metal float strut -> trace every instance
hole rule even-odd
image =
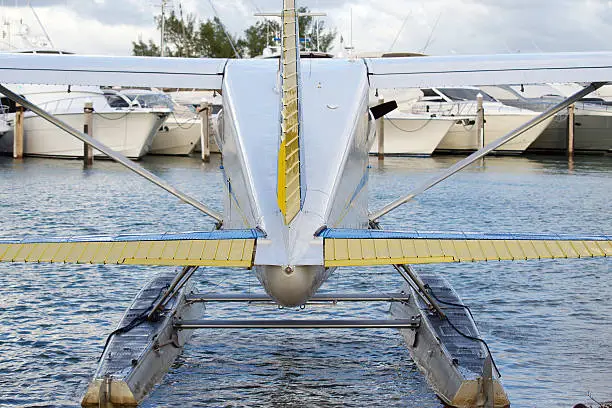
[[[418,294],[429,304],[431,309],[435,310],[437,312],[441,319],[445,319],[446,315],[436,301],[429,293],[426,289],[423,283],[418,276],[414,270],[408,265],[393,265],[396,270],[409,285],[415,284],[418,290],[414,291]]]
[[[419,327],[420,318],[414,318],[410,319],[380,320],[191,320],[179,321],[174,324],[174,328],[179,329],[202,329],[206,328],[225,329],[342,329],[365,328],[391,328],[414,329]]]
[[[47,121],[101,152],[110,158],[124,166],[188,204],[189,204],[220,223],[222,222],[222,215],[201,203],[194,198],[180,191],[172,186],[168,183],[121,154],[114,151],[105,145],[85,134],[75,129],[63,121],[17,94],[8,89],[0,84],[0,93],[30,110]]]
[[[392,294],[383,294],[379,295],[369,294],[319,294],[312,297],[307,303],[320,302],[333,302],[331,303],[343,302],[404,302],[409,300],[410,295],[405,293],[394,293]],[[195,294],[186,296],[186,302],[266,302],[275,303],[273,299],[264,294],[260,295],[209,294]]]
[[[147,316],[147,319],[151,319],[159,309],[166,305],[166,304],[187,282],[198,268],[197,266],[186,266],[178,273],[170,284],[166,291],[157,301],[153,306]]]

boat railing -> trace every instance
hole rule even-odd
[[[576,109],[589,112],[598,113],[612,113],[612,106],[606,105],[605,101],[584,101],[574,103]],[[542,112],[548,109],[556,103],[552,101],[519,101],[510,105],[521,109]],[[556,116],[567,116],[567,109],[558,113]]]
[[[608,113],[612,112],[612,107],[608,101],[602,100],[597,101],[593,100],[591,101],[576,102],[575,105],[576,108],[586,111],[597,112],[604,112]]]
[[[418,114],[438,114],[442,116],[476,116],[477,105],[477,101],[449,102],[429,102],[421,101],[412,105],[411,113]],[[509,107],[511,109],[532,113],[534,109],[527,106],[511,106],[500,103],[485,103],[485,114],[493,112],[499,113],[508,112]]]
[[[9,106],[0,104],[0,118],[6,120],[6,118],[10,110],[10,108]]]
[[[39,103],[36,104],[42,109],[50,113],[55,114],[62,112],[78,113],[82,111],[86,102],[94,102],[92,95],[80,95],[82,96],[64,97]],[[106,106],[106,100],[103,95],[98,94],[94,94],[95,98],[101,100]]]

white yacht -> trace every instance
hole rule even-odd
[[[145,109],[166,108],[170,110],[170,114],[164,123],[158,130],[149,150],[149,154],[160,155],[187,155],[191,154],[200,138],[200,119],[198,114],[193,110],[176,103],[167,95],[160,91],[136,89],[125,89],[120,91],[122,95],[130,100],[132,105]]]
[[[575,104],[574,149],[580,152],[601,152],[612,151],[612,98],[608,97],[611,88],[589,95]],[[505,104],[537,111],[543,111],[581,89],[581,85],[573,84],[543,84],[539,85],[526,85],[487,87],[482,88],[488,92],[494,95]],[[568,147],[568,129],[567,110],[558,114],[538,139],[530,146],[530,150],[565,152]]]
[[[11,131],[12,129],[9,125],[9,113],[10,109],[9,105],[4,105],[4,100],[0,100],[0,136]]]
[[[178,91],[168,92],[168,94],[175,103],[175,106],[181,106],[188,109],[183,115],[176,115],[182,119],[187,119],[190,114],[195,127],[195,123],[198,123],[197,129],[191,130],[194,131],[202,132],[200,117],[197,110],[202,102],[207,102],[211,107],[211,120],[209,124],[209,142],[210,152],[215,153],[219,153],[220,151],[216,141],[217,134],[219,130],[218,122],[222,107],[222,97],[217,91],[191,90],[176,90]],[[199,135],[194,152],[201,152],[201,140]]]
[[[10,86],[13,91],[25,96],[29,100],[75,128],[82,129],[84,124],[83,108],[86,102],[91,102],[94,108],[93,127],[93,137],[114,150],[130,158],[139,159],[147,153],[157,130],[165,120],[170,112],[169,108],[143,108],[131,105],[130,101],[118,95],[106,95],[99,87],[87,86],[74,86],[38,85],[25,84]],[[83,143],[31,112],[26,111],[24,115],[24,154],[36,156],[70,158],[83,156]],[[11,153],[13,148],[13,132],[11,131],[0,137],[0,152]],[[95,156],[103,156],[100,152],[94,151]]]
[[[539,113],[526,109],[522,109],[504,105],[485,92],[473,87],[451,87],[447,88],[435,88],[421,89],[419,98],[411,104],[410,112],[414,114],[421,114],[434,115],[439,118],[455,118],[454,123],[435,150],[445,152],[461,152],[477,150],[481,145],[475,122],[477,110],[477,95],[482,93],[485,118],[485,145],[499,138],[533,118]],[[515,154],[524,152],[538,137],[553,119],[552,118],[532,128],[495,151],[499,153]]]
[[[443,117],[427,113],[412,113],[412,104],[423,94],[417,89],[379,89],[376,96],[375,92],[370,95],[370,106],[374,106],[379,103],[378,98],[380,97],[385,101],[395,100],[398,105],[397,109],[384,116],[384,155],[411,155],[430,156],[455,122],[456,118]],[[378,154],[378,141],[375,140],[369,153]]]

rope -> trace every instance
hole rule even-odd
[[[107,338],[102,352],[98,360],[99,361],[101,360],[109,344],[112,337],[118,334],[122,334],[128,332],[137,327],[147,320],[148,315],[157,302],[157,301],[164,292],[164,290],[161,290],[158,295],[147,309],[137,316],[131,321],[127,324],[123,326],[118,328],[109,334]],[[169,285],[166,285],[164,289],[168,289]]]
[[[501,378],[501,373],[498,368],[493,358],[492,354],[488,345],[485,340],[480,338],[468,335],[464,333],[459,329],[446,317],[446,320],[449,324],[457,333],[465,338],[482,343],[485,347],[491,359],[493,365],[497,373],[499,378]],[[439,299],[428,284],[424,284],[425,287],[434,298],[438,302],[445,305],[450,306],[457,308],[461,308],[465,309],[469,314],[473,321],[474,319],[472,313],[469,307],[465,305],[456,303],[448,302]]]
[[[408,130],[400,128],[399,126],[394,123],[392,119],[390,119],[385,116],[385,123],[387,122],[391,123],[392,126],[401,131],[404,132],[408,133],[417,132],[423,129],[430,123],[432,119],[428,119],[423,125],[416,129],[412,130]]]
[[[112,121],[119,120],[123,119],[124,118],[132,112],[130,112],[124,113],[123,115],[118,117],[114,119],[110,117],[100,113],[94,111],[94,115],[96,115],[104,119]]]
[[[191,129],[194,125],[198,124],[200,124],[196,122],[192,122],[191,124],[187,126],[182,126],[188,123],[190,119],[188,119],[184,122],[181,123],[177,117],[176,116],[174,112],[171,112],[172,116],[176,121],[177,126],[182,129],[187,130]]]

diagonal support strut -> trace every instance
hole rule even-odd
[[[379,218],[402,205],[463,169],[469,165],[485,156],[496,149],[566,108],[575,102],[606,84],[606,82],[593,83],[545,111],[535,117],[519,127],[456,163],[440,174],[415,188],[407,195],[390,203],[379,210],[375,211],[370,214],[370,220],[375,223]]]
[[[47,121],[101,152],[113,160],[129,169],[188,204],[214,219],[219,223],[222,223],[222,215],[204,205],[194,198],[180,191],[165,181],[136,163],[119,153],[114,151],[105,145],[83,133],[75,129],[63,121],[34,104],[0,84],[0,93],[30,110]]]

